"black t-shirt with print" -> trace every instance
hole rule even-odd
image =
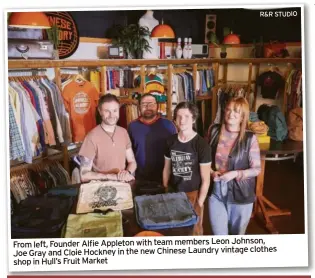
[[[275,99],[277,94],[278,90],[284,87],[284,80],[282,76],[276,72],[270,71],[262,73],[258,78],[257,81],[257,85],[261,86],[261,93],[263,98],[274,99]]]
[[[166,159],[171,159],[172,171],[169,186],[180,192],[189,192],[199,190],[201,185],[200,164],[210,164],[211,160],[211,155],[209,146],[206,141],[200,135],[196,134],[196,136],[189,141],[184,143],[180,142],[178,138],[178,133],[170,137],[167,141],[165,155]]]

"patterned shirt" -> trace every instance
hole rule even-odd
[[[13,160],[21,158],[23,158],[25,154],[25,150],[24,149],[20,132],[15,118],[13,109],[11,105],[11,103],[9,100],[9,126],[10,146],[10,159]]]
[[[228,161],[230,153],[237,139],[239,132],[231,132],[227,130],[223,127],[222,132],[219,139],[215,160],[216,165],[215,166],[217,171],[224,173],[228,171]],[[245,170],[238,170],[238,175],[237,179],[245,179],[259,175],[261,168],[260,151],[258,141],[256,135],[253,135],[250,148],[249,155],[249,160],[250,168]]]

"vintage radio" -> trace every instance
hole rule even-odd
[[[53,59],[53,45],[51,42],[42,40],[38,40],[16,39],[9,39],[8,42],[8,58],[11,59]]]
[[[111,46],[109,46],[108,49],[108,58],[111,59],[122,59],[124,58],[124,54],[123,47]]]
[[[207,44],[192,44],[192,57],[195,58],[208,58],[209,49]]]

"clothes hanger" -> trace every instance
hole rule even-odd
[[[192,74],[192,69],[190,69],[186,68],[185,71],[186,72],[190,74]]]
[[[76,74],[73,79],[74,79],[74,81],[80,84],[84,84],[86,81],[86,79],[80,74]]]
[[[156,75],[156,68],[154,67],[149,67],[148,70],[149,68],[148,75],[148,76],[151,75]]]

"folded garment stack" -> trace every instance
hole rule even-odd
[[[123,233],[122,216],[121,211],[109,211],[106,213],[98,213],[76,214],[70,214],[68,217],[63,237],[67,238],[106,237],[122,237]]]
[[[249,123],[249,129],[257,135],[267,135],[269,129],[267,125],[262,121],[256,121],[258,122],[253,122]]]
[[[149,230],[157,230],[170,228],[183,227],[191,226],[197,223],[198,217],[191,204],[187,196],[184,192],[175,193],[161,194],[150,196],[151,195],[138,196],[134,199],[137,222],[143,228]]]

